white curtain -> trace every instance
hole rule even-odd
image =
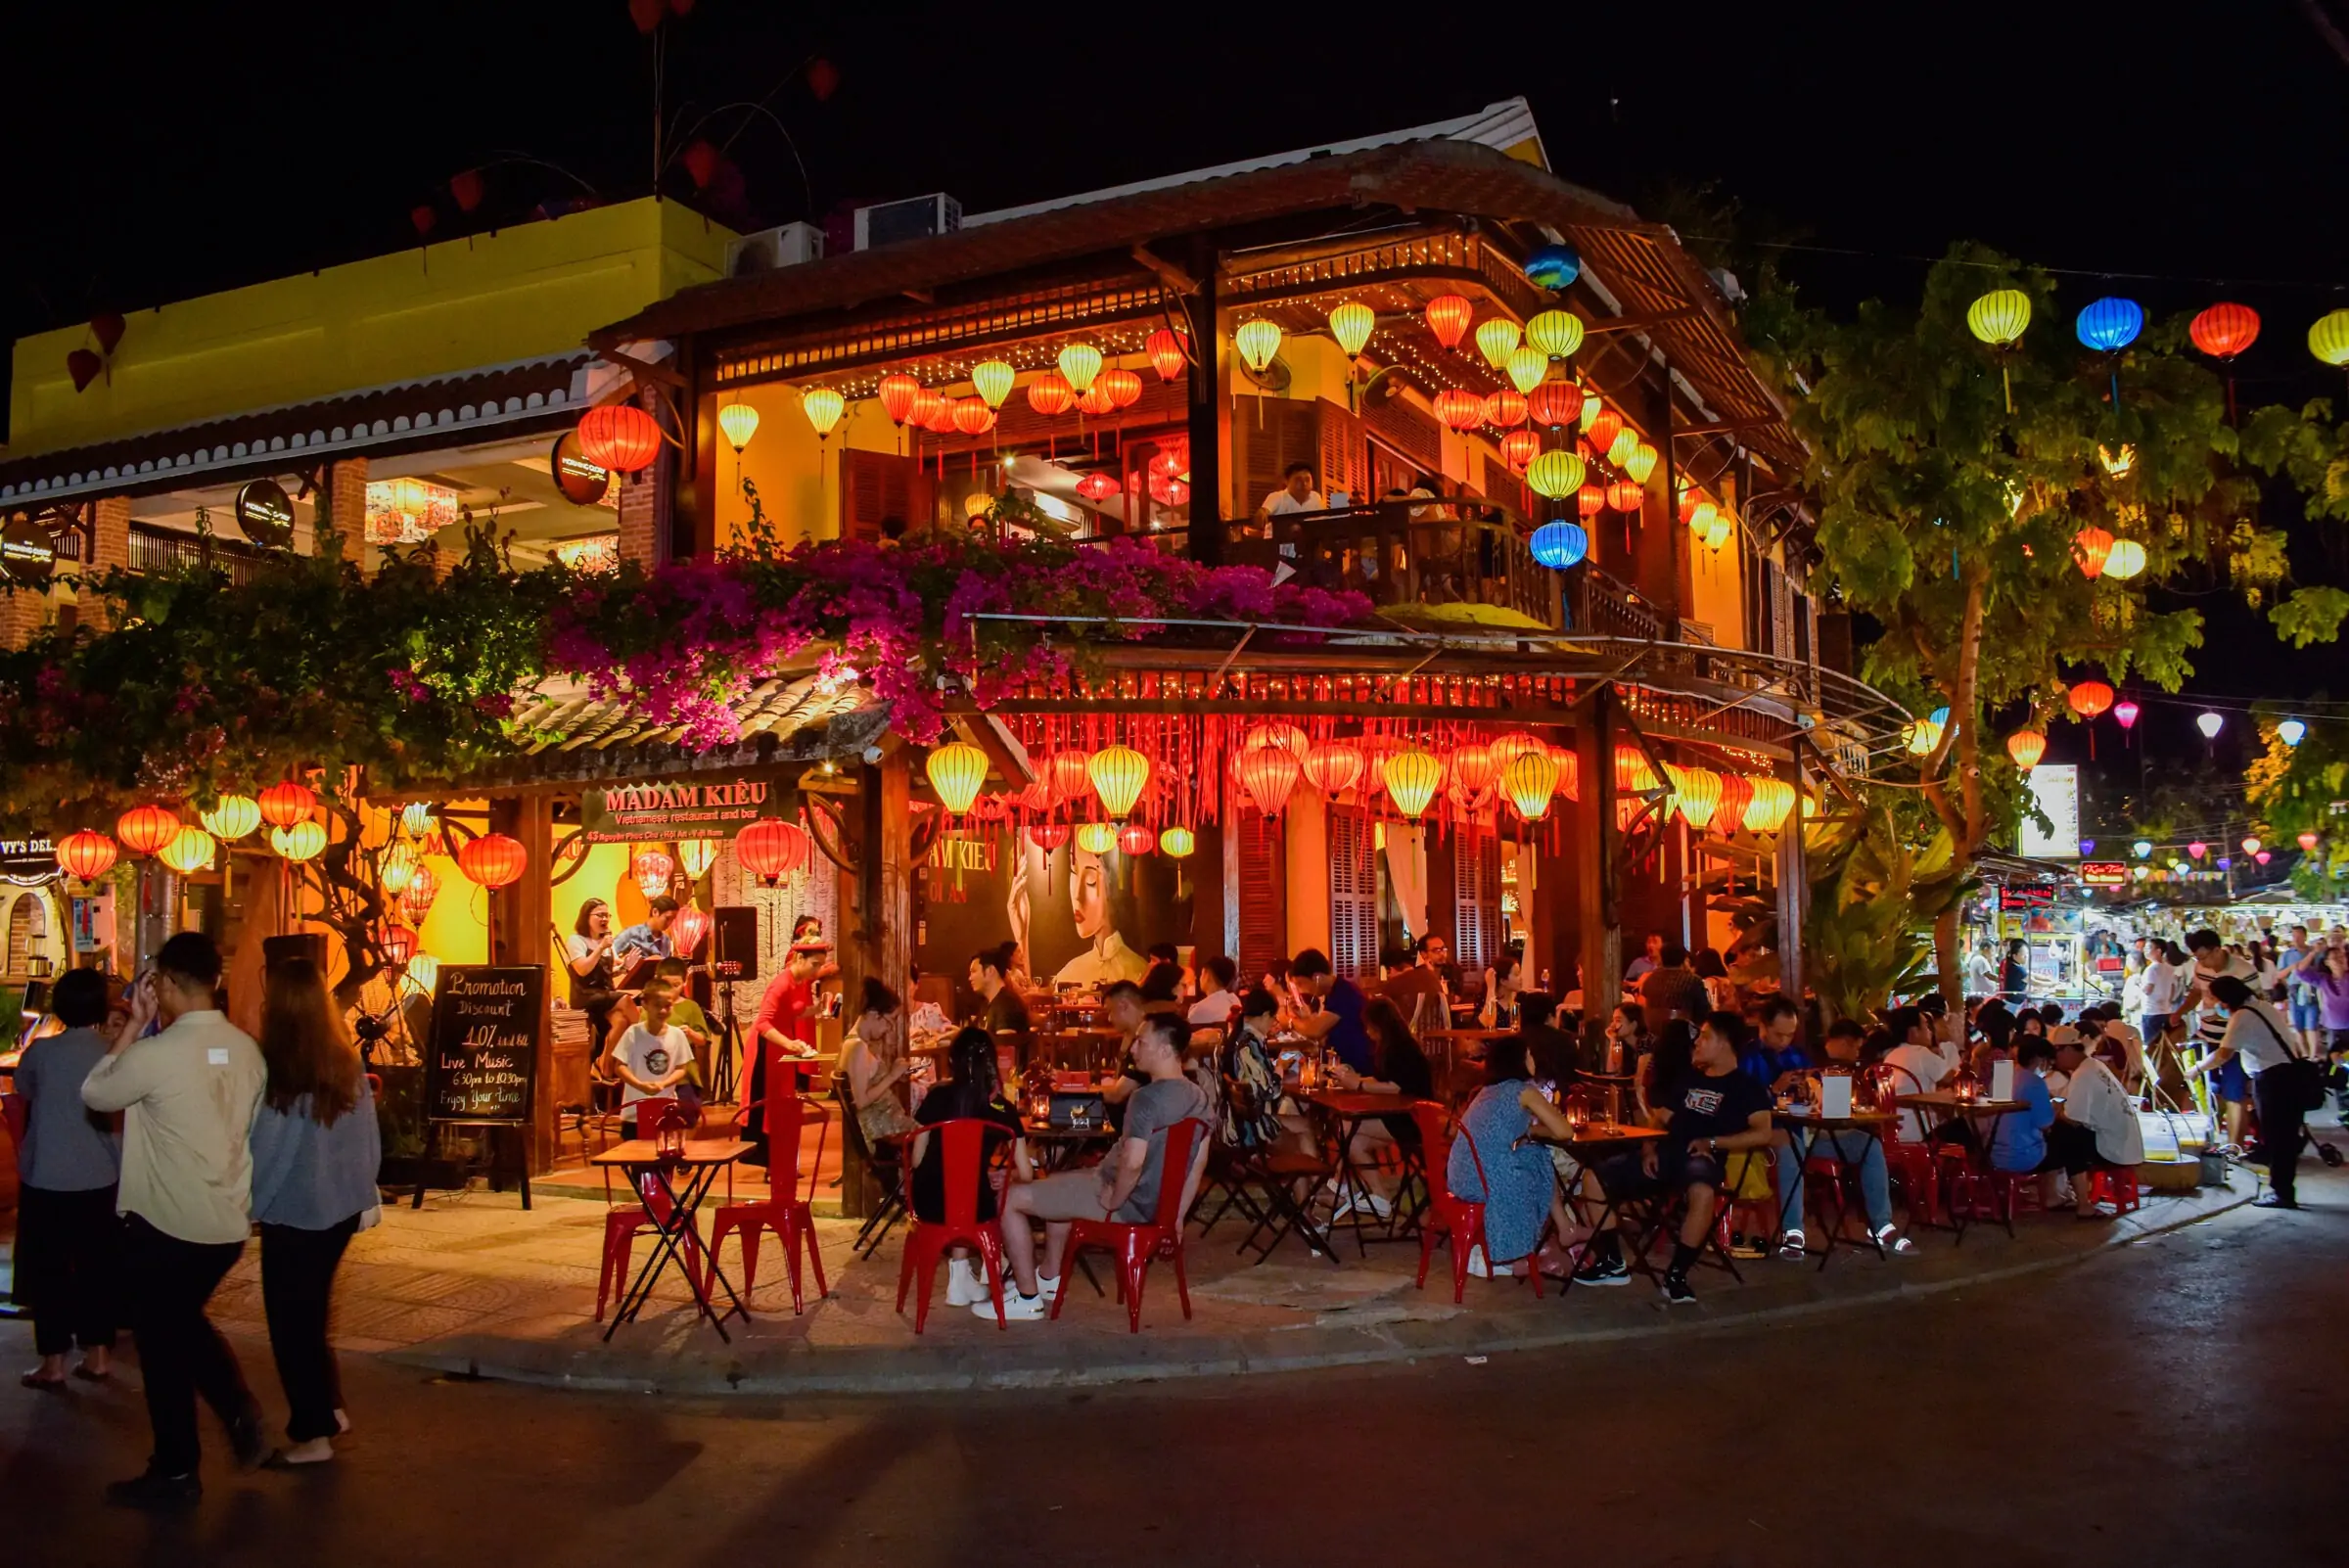
[[[1408,932],[1414,939],[1424,935],[1428,928],[1428,887],[1422,829],[1390,822],[1385,825],[1385,853],[1389,882]]]

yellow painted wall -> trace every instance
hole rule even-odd
[[[1681,531],[1689,551],[1690,599],[1683,615],[1686,620],[1709,625],[1716,645],[1727,648],[1744,647],[1742,554],[1733,538],[1718,552],[1708,549],[1683,528]]]
[[[580,346],[588,333],[689,286],[720,278],[732,233],[678,205],[647,198],[132,312],[109,373],[76,393],[65,365],[70,350],[95,345],[80,325],[21,339],[16,346],[9,447],[20,455],[74,446],[196,421],[561,351]]]
[[[820,445],[812,427],[802,410],[799,387],[771,382],[708,399],[701,416],[714,425],[719,403],[745,403],[760,410],[759,428],[738,460],[722,435],[716,438],[717,475],[716,536],[721,544],[733,542],[750,516],[737,477],[749,480],[758,489],[763,511],[787,548],[805,536],[818,540],[837,537],[840,513],[840,452],[845,444],[859,450],[899,451],[899,433],[875,397],[850,401],[839,425]],[[951,390],[957,396],[970,394],[968,384]]]

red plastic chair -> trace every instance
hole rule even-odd
[[[1935,1145],[1909,1141],[1903,1136],[1903,1119],[1908,1113],[1898,1110],[1896,1095],[1918,1090],[1913,1076],[1882,1063],[1868,1069],[1877,1106],[1896,1112],[1893,1120],[1886,1125],[1882,1144],[1889,1176],[1900,1183],[1912,1223],[1933,1223],[1942,1175]]]
[[[976,1247],[984,1262],[999,1328],[1004,1327],[1000,1234],[995,1223],[978,1219],[979,1192],[987,1177],[988,1134],[1006,1138],[1005,1129],[980,1118],[954,1118],[928,1129],[931,1138],[944,1140],[938,1152],[944,1179],[944,1219],[934,1222],[915,1219],[902,1255],[896,1309],[901,1315],[917,1268],[921,1291],[916,1302],[914,1332],[923,1333],[939,1262],[948,1247],[960,1244]]]
[[[769,1196],[761,1201],[724,1204],[717,1210],[711,1234],[705,1292],[714,1283],[716,1256],[728,1234],[739,1234],[743,1264],[742,1297],[747,1300],[755,1287],[761,1232],[771,1230],[785,1247],[795,1316],[805,1310],[802,1247],[821,1300],[829,1293],[812,1216],[814,1188],[830,1125],[828,1109],[794,1092],[770,1090],[762,1109],[769,1142]],[[815,1159],[807,1167],[806,1194],[799,1191],[795,1175],[803,1130],[810,1110],[820,1126]],[[756,1101],[737,1112],[736,1120],[743,1123],[762,1105]]]
[[[594,1317],[601,1321],[611,1296],[625,1293],[632,1261],[632,1240],[638,1233],[654,1229],[656,1215],[664,1225],[671,1222],[673,1200],[659,1178],[649,1173],[640,1177],[643,1206],[609,1208],[607,1212]],[[684,1120],[673,1099],[662,1098],[637,1101],[639,1136],[654,1137],[666,1120],[673,1119],[682,1127]],[[690,1219],[682,1245],[687,1268],[702,1268],[703,1250],[698,1228]],[[607,1199],[611,1201],[609,1167],[605,1169]]]
[[[1485,1231],[1486,1203],[1461,1199],[1451,1193],[1444,1173],[1448,1170],[1451,1139],[1446,1135],[1446,1112],[1438,1102],[1418,1101],[1410,1108],[1428,1174],[1430,1206],[1422,1221],[1420,1265],[1414,1284],[1423,1289],[1435,1246],[1440,1238],[1450,1244],[1455,1306],[1463,1302],[1470,1249],[1483,1246],[1489,1267],[1494,1264]],[[1480,1184],[1490,1193],[1491,1186],[1472,1137],[1465,1139],[1477,1169]],[[1528,1269],[1537,1300],[1543,1294],[1537,1251],[1536,1260]]]
[[[1065,1281],[1068,1265],[1086,1247],[1107,1249],[1117,1256],[1120,1295],[1128,1310],[1130,1332],[1139,1333],[1143,1285],[1150,1261],[1164,1257],[1173,1264],[1184,1318],[1191,1317],[1183,1245],[1183,1219],[1191,1204],[1203,1161],[1196,1158],[1209,1126],[1199,1118],[1186,1118],[1168,1129],[1156,1213],[1152,1222],[1141,1223],[1082,1220],[1074,1222],[1063,1266]],[[1051,1315],[1056,1320],[1070,1294],[1065,1288],[1054,1297]],[[1182,1177],[1172,1179],[1178,1169]]]
[[[2132,1167],[2112,1166],[2096,1168],[2091,1174],[2092,1194],[2096,1199],[2112,1203],[2118,1213],[2134,1212],[2142,1206],[2137,1171]]]

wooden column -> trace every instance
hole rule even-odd
[[[902,995],[906,992],[913,957],[910,754],[901,746],[859,771],[859,793],[848,816],[855,829],[851,842],[853,870],[843,878],[851,906],[838,955],[845,1003],[844,1018],[854,1013],[864,978],[875,977]],[[851,1143],[843,1138],[844,1166],[841,1193],[842,1213],[853,1219],[869,1214],[878,1197],[862,1165],[854,1160]],[[897,1048],[904,1050],[905,1013],[899,1010]],[[854,1114],[844,1099],[838,1110],[843,1117]]]
[[[523,878],[494,894],[489,962],[495,965],[538,966],[549,970],[542,996],[532,1100],[532,1123],[525,1142],[529,1169],[535,1175],[552,1168],[556,1150],[556,1112],[558,1092],[551,1029],[551,1008],[557,993],[557,976],[551,967],[552,855],[552,798],[536,795],[490,801],[488,814],[489,829],[515,838],[529,856]]]
[[[1197,294],[1188,301],[1193,360],[1187,374],[1191,500],[1188,550],[1192,560],[1211,566],[1221,564],[1223,553],[1222,512],[1224,487],[1221,449],[1223,400],[1220,395],[1220,343],[1216,247],[1207,237],[1199,237],[1190,248],[1191,274],[1201,281]]]
[[[1803,777],[1798,745],[1796,758],[1781,765],[1777,776],[1797,788],[1797,803],[1777,836],[1774,860],[1780,985],[1785,994],[1800,999],[1804,983],[1802,930],[1808,911],[1810,891],[1801,811]]]
[[[1585,1041],[1594,1049],[1601,1043],[1605,1026],[1621,991],[1623,941],[1619,918],[1618,861],[1621,842],[1616,823],[1616,791],[1612,759],[1616,732],[1610,694],[1603,689],[1593,697],[1589,720],[1577,726],[1576,743],[1582,795],[1574,809],[1575,841],[1586,861],[1578,885],[1577,922],[1585,996]]]

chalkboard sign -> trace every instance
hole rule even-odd
[[[546,977],[544,966],[444,966],[439,972],[435,996],[430,1048],[426,1060],[426,1112],[436,1122],[527,1124],[530,1119]]]

